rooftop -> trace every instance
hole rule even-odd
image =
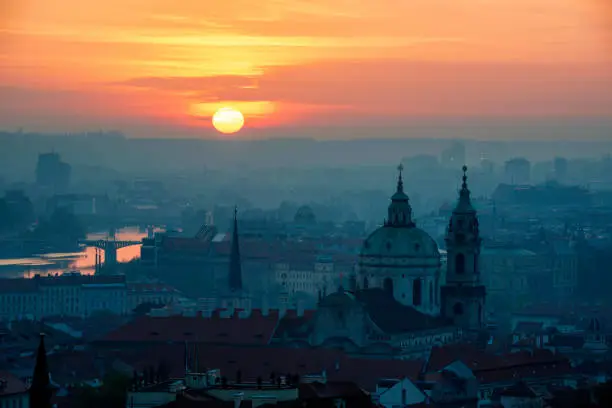
[[[0,371],[0,397],[24,393],[27,391],[27,387],[25,383],[11,373],[4,371]]]
[[[207,343],[268,345],[278,322],[278,313],[272,310],[268,316],[263,315],[260,310],[255,309],[248,318],[239,318],[237,311],[229,318],[220,317],[220,313],[215,313],[210,317],[204,317],[200,314],[195,316],[173,316],[163,317],[141,316],[106,335],[101,341],[106,342],[197,342]]]

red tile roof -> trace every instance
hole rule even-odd
[[[311,310],[305,310],[303,316],[297,316],[296,310],[288,310],[285,316],[280,321],[274,334],[274,338],[279,339],[299,339],[307,338],[310,335],[312,319],[317,311]]]
[[[432,350],[427,367],[427,372],[437,371],[457,360],[461,361],[469,367],[481,383],[510,382],[515,382],[523,378],[540,378],[569,375],[573,372],[570,362],[565,356],[555,355],[547,350],[537,350],[533,353],[527,352],[510,353],[503,355],[497,355],[489,354],[470,346],[464,345],[450,345],[452,346],[437,347]]]
[[[264,381],[269,381],[271,372],[278,375],[293,374],[305,375],[320,374],[325,370],[329,381],[352,381],[369,391],[374,391],[380,378],[409,378],[416,381],[423,366],[423,361],[413,360],[397,360],[354,358],[346,355],[341,351],[329,349],[307,349],[260,347],[240,347],[204,345],[197,347],[189,345],[190,355],[197,355],[199,367],[203,369],[219,369],[231,382],[237,371],[241,371],[243,380],[252,381],[261,376]],[[184,363],[185,349],[184,345],[160,345],[140,351],[139,355],[128,355],[125,360],[130,359],[135,369],[143,369],[164,360],[171,368],[171,376],[180,377],[184,375]],[[195,363],[189,365],[194,368]]]
[[[28,390],[25,383],[11,373],[4,371],[0,371],[0,381],[4,383],[0,387],[0,397],[24,393]]]
[[[194,317],[182,316],[159,317],[141,316],[105,336],[101,341],[106,342],[202,342],[206,343],[267,345],[273,335],[278,319],[278,313],[273,311],[267,316],[263,316],[259,310],[254,310],[249,318],[239,318],[236,312],[231,318],[221,318],[217,312],[211,318],[198,315]]]

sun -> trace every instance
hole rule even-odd
[[[244,125],[244,118],[243,114],[239,111],[233,108],[229,107],[224,107],[216,111],[212,118],[212,123],[216,130],[221,133],[228,134],[232,134],[237,132],[241,130]]]

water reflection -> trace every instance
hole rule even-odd
[[[34,257],[14,259],[0,259],[0,277],[24,277],[33,276],[36,274],[46,275],[51,274],[61,274],[68,271],[78,271],[84,274],[93,274],[95,270],[96,247],[85,247],[82,252],[70,253],[56,253],[42,254]],[[139,241],[146,236],[146,232],[140,230],[136,227],[132,228],[119,229],[116,234],[117,240]],[[140,245],[136,245],[119,249],[117,253],[117,258],[119,262],[127,262],[140,257]],[[108,233],[94,233],[88,235],[87,239],[91,240],[106,239]],[[104,252],[100,251],[102,263],[104,259]]]

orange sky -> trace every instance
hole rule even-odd
[[[206,135],[210,116],[218,106],[232,105],[244,112],[248,127],[329,125],[342,126],[401,124],[417,117],[507,117],[612,116],[612,17],[605,0],[352,0],[228,0],[224,2],[208,0],[0,0],[0,126],[5,129],[69,131],[117,128],[135,136],[148,136],[141,125],[170,129],[180,135],[182,129],[201,127]]]

